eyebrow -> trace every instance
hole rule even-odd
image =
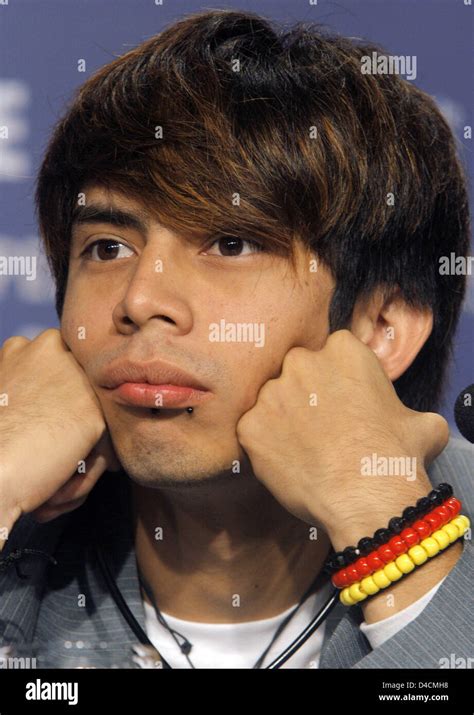
[[[129,228],[134,229],[143,233],[147,232],[149,228],[149,220],[144,211],[131,212],[111,206],[100,204],[90,204],[86,206],[76,206],[72,215],[72,222],[71,226],[72,230],[77,226],[82,224],[107,223],[122,228]]]

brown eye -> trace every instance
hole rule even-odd
[[[101,262],[112,261],[118,258],[125,258],[133,255],[133,251],[124,244],[115,240],[100,240],[91,244],[84,252],[84,253],[89,255],[90,259],[97,262]]]
[[[247,255],[262,250],[261,246],[256,242],[229,235],[230,236],[223,236],[215,240],[210,248],[213,249],[217,247],[218,251],[217,255],[228,257],[233,256]],[[216,255],[216,252],[212,250],[207,250],[206,253],[212,255]]]
[[[244,243],[242,239],[236,238],[231,236],[229,237],[224,237],[219,239],[217,243],[219,248],[223,255],[239,255],[242,251],[243,245]]]

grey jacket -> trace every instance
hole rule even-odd
[[[96,561],[95,542],[99,541],[120,589],[137,620],[144,628],[144,611],[140,593],[132,534],[132,520],[128,495],[129,479],[125,474],[107,473],[101,478],[82,508],[46,524],[38,524],[28,515],[21,517],[12,530],[1,556],[4,558],[19,548],[39,549],[55,557],[59,565],[52,565],[43,556],[24,556],[18,568],[30,578],[20,579],[13,565],[0,574],[0,646],[15,643],[13,654],[36,658],[36,667],[70,668],[79,666],[132,668],[138,666],[132,659],[132,646],[138,642],[109,593]],[[348,608],[338,603],[327,618],[319,668],[423,668],[470,667],[474,664],[473,601],[474,552],[469,531],[464,539],[462,555],[432,599],[419,616],[374,651],[358,627],[363,617],[360,606]],[[474,520],[473,482],[474,448],[462,439],[452,439],[446,449],[430,467],[429,476],[434,486],[443,481],[450,483],[463,503],[462,512]]]

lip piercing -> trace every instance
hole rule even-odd
[[[187,407],[186,409],[188,413],[192,413],[193,411],[193,407]]]

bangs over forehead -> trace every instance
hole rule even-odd
[[[39,227],[56,284],[56,309],[61,314],[67,280],[72,217],[84,185],[99,185],[136,201],[162,225],[177,233],[212,236],[231,235],[260,242],[266,249],[293,258],[296,242],[301,242],[330,270],[336,286],[329,311],[330,331],[349,326],[356,299],[380,287],[399,292],[406,303],[433,309],[433,331],[414,363],[395,385],[407,405],[417,409],[432,409],[437,402],[466,284],[466,276],[439,274],[441,256],[466,255],[469,249],[469,216],[466,182],[452,132],[431,97],[395,74],[365,74],[361,68],[364,57],[385,53],[379,46],[330,34],[314,23],[300,23],[287,30],[251,13],[215,10],[185,17],[99,70],[80,87],[52,136],[38,176],[36,199]]]

